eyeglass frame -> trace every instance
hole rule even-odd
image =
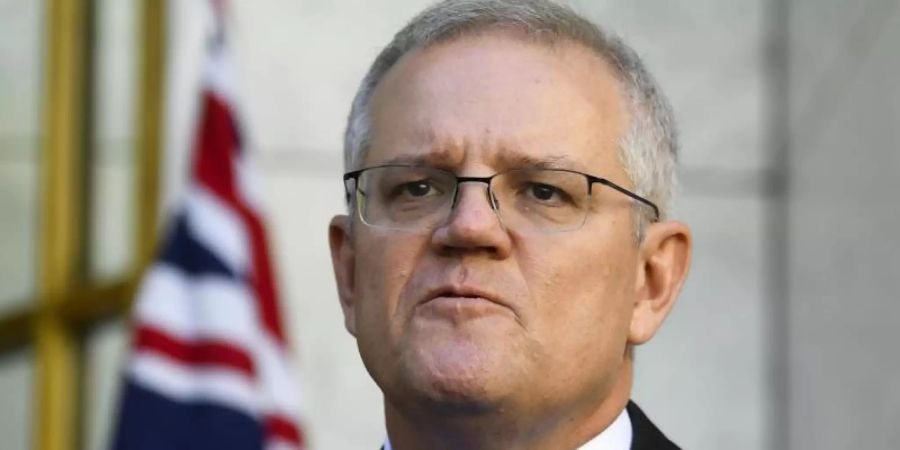
[[[655,214],[652,222],[658,222],[661,216],[658,206],[648,199],[620,185],[605,178],[570,169],[550,167],[518,168],[505,170],[486,177],[466,177],[460,176],[448,170],[428,166],[408,164],[383,164],[364,168],[348,172],[343,175],[343,181],[347,203],[351,201],[351,193],[346,181],[353,179],[355,191],[359,191],[359,177],[366,171],[374,169],[397,167],[428,169],[443,172],[451,176],[456,180],[454,190],[453,199],[451,203],[451,210],[455,207],[458,197],[460,184],[466,182],[479,182],[487,185],[490,207],[498,214],[498,207],[492,188],[492,180],[496,177],[511,172],[525,170],[549,170],[576,174],[584,176],[588,185],[588,196],[592,196],[593,183],[598,183],[611,188],[651,208]],[[361,210],[355,212],[361,215]]]

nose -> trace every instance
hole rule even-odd
[[[489,254],[492,258],[501,259],[508,256],[511,248],[510,236],[503,227],[496,212],[486,183],[460,183],[452,211],[446,222],[435,230],[432,236],[432,244],[439,253],[470,253],[475,252]]]

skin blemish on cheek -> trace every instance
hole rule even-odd
[[[602,267],[601,271],[601,275],[603,279],[607,279],[611,278],[613,270],[610,264],[603,264]]]
[[[397,268],[391,271],[392,277],[398,280],[403,280],[407,278],[411,272],[410,269],[406,268]]]

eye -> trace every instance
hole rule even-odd
[[[406,194],[413,197],[423,197],[429,194],[432,190],[432,186],[428,182],[423,180],[405,183],[399,187],[400,193],[402,194]]]
[[[395,183],[387,192],[389,197],[396,200],[403,200],[420,199],[428,197],[432,197],[440,194],[440,191],[433,181],[427,178],[422,179]]]
[[[528,193],[533,197],[538,200],[545,201],[549,201],[554,199],[554,197],[559,197],[560,191],[556,188],[552,186],[546,184],[538,183],[533,183],[528,188]]]
[[[375,180],[378,186],[379,198],[385,201],[393,202],[406,205],[428,201],[437,201],[445,197],[447,192],[452,192],[452,179],[440,173],[431,173],[436,171],[428,169],[404,167],[389,167],[383,169],[380,179]]]

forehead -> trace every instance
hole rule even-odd
[[[389,71],[376,89],[371,104],[372,127],[366,166],[399,159],[416,160],[456,168],[470,164],[489,166],[499,170],[524,161],[561,161],[570,167],[607,173],[611,170],[619,170],[617,154],[618,144],[628,118],[619,83],[612,70],[601,57],[582,45],[567,41],[551,44],[534,41],[510,31],[493,30],[459,38],[408,53]]]

